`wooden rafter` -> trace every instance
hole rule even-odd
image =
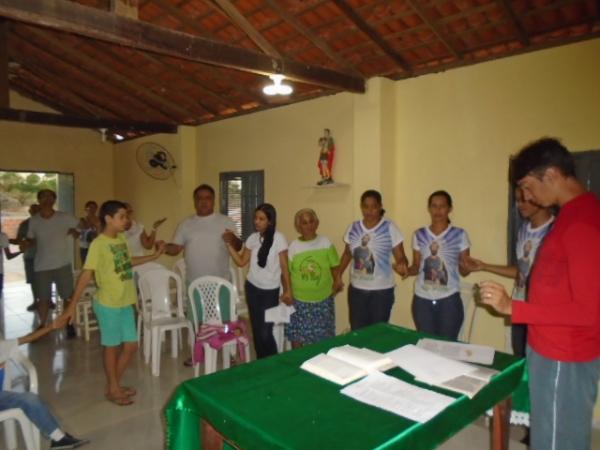
[[[118,44],[198,62],[260,74],[283,73],[290,79],[316,85],[355,92],[364,92],[365,84],[363,79],[323,68],[299,63],[285,58],[278,59],[256,52],[191,35],[170,30],[139,21],[119,17],[109,13],[64,0],[0,0],[0,15],[15,20],[60,30]]]
[[[460,59],[463,57],[454,47],[444,35],[440,30],[436,24],[431,20],[429,18],[423,8],[419,4],[419,0],[406,0],[409,5],[410,5],[420,18],[431,30],[435,35],[455,58]]]
[[[53,48],[61,48],[60,52],[63,56],[67,56],[81,66],[92,70],[94,74],[109,82],[111,86],[121,85],[123,91],[127,92],[129,96],[134,96],[139,102],[143,102],[151,109],[155,109],[161,112],[169,118],[165,121],[174,122],[178,122],[181,118],[185,118],[189,115],[188,111],[173,102],[142,87],[131,80],[130,78],[115,71],[93,58],[84,53],[72,48],[71,45],[65,45],[65,40],[55,37],[54,33],[50,33],[33,27],[28,27],[28,34],[33,35],[49,44]]]
[[[191,30],[193,30],[194,34],[208,38],[213,38],[212,33],[207,32],[200,24],[201,20],[192,18],[188,15],[183,12],[180,8],[178,8],[171,3],[170,0],[153,0],[153,3],[159,7],[169,15],[179,21],[183,25],[187,27]]]
[[[520,43],[525,46],[529,45],[530,40],[526,31],[514,12],[509,3],[508,0],[496,0],[503,12],[508,18],[515,30]]]
[[[9,67],[8,52],[8,29],[9,25],[7,20],[0,19],[0,107],[9,107],[9,84],[8,71]]]
[[[343,70],[348,71],[354,75],[361,75],[348,61],[343,58],[321,38],[308,27],[301,22],[298,18],[289,12],[279,4],[277,0],[266,0],[267,5],[274,10],[282,19],[293,27],[302,35],[323,52],[326,56],[337,64]]]
[[[412,73],[412,68],[409,63],[390,46],[375,30],[371,28],[345,0],[332,0],[332,3],[334,3],[346,17],[349,20],[375,44],[390,58],[407,73]]]
[[[34,124],[50,125],[67,127],[104,129],[127,131],[135,131],[155,133],[177,133],[177,125],[172,124],[120,121],[112,119],[87,118],[78,116],[76,117],[59,114],[20,110],[4,108],[0,108],[0,120],[10,121]]]
[[[48,95],[38,89],[33,89],[28,81],[22,81],[18,79],[14,79],[10,81],[10,88],[24,97],[46,106],[56,111],[63,113],[74,115],[86,115],[83,112],[63,103],[55,98]]]
[[[232,22],[242,29],[253,42],[266,54],[275,58],[281,58],[281,54],[276,49],[250,22],[229,0],[204,0],[207,1],[213,1],[225,12]]]
[[[102,83],[104,90],[104,94],[97,92],[95,88],[88,88],[99,83],[98,73],[92,70],[86,65],[81,53],[70,48],[59,40],[53,43],[46,38],[52,38],[41,31],[28,27],[27,32],[22,34],[21,28],[13,27],[12,34],[18,39],[19,45],[27,47],[27,52],[41,62],[45,61],[50,67],[60,67],[59,71],[63,74],[62,78],[66,81],[65,73],[76,73],[76,80],[72,81],[75,88],[75,83],[87,88],[94,94],[108,96],[101,102],[106,106],[107,104],[116,105],[112,109],[127,111],[149,111],[152,116],[162,121],[169,122],[175,122],[174,120],[155,107],[146,103],[136,95],[136,92],[126,88],[116,83]],[[36,32],[42,33],[41,39],[35,36]],[[14,54],[15,58],[19,58],[20,54]],[[111,79],[106,77],[106,81]]]

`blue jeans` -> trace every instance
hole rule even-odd
[[[33,422],[36,426],[44,435],[48,436],[60,427],[56,419],[52,414],[46,404],[34,393],[24,392],[0,391],[0,411],[15,408],[21,409],[31,422]]]
[[[415,295],[413,300],[412,309],[413,316],[416,327],[419,332],[423,332],[455,340],[457,339],[464,319],[464,310],[461,298],[458,292],[447,297],[436,300],[425,299]]]
[[[527,355],[530,379],[529,383],[531,406],[531,450],[589,450],[591,446],[591,434],[593,411],[597,395],[600,366],[600,358],[587,362],[564,362],[548,359],[527,346]]]
[[[353,331],[367,326],[382,322],[388,322],[394,301],[394,288],[378,290],[367,290],[356,288],[350,284],[348,292],[348,297],[350,321],[351,328]]]

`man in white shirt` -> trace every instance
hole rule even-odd
[[[193,196],[196,214],[185,219],[178,225],[172,242],[167,245],[166,253],[175,257],[183,251],[186,265],[186,284],[201,276],[213,275],[230,280],[229,255],[226,244],[230,244],[239,251],[243,242],[235,235],[235,223],[227,216],[214,212],[215,192],[213,188],[206,184],[202,184],[194,190]]]
[[[77,218],[70,214],[54,210],[54,205],[56,201],[56,193],[48,189],[42,189],[37,195],[40,210],[38,214],[30,218],[28,233],[28,245],[35,245],[36,249],[34,264],[34,278],[35,288],[39,301],[38,311],[40,320],[40,327],[44,327],[47,321],[49,307],[51,302],[52,284],[56,284],[57,292],[63,300],[69,299],[73,292],[73,277],[70,250],[68,243],[69,238],[77,239],[79,233],[75,230],[79,222]],[[72,338],[75,334],[72,325],[67,330],[67,335]]]

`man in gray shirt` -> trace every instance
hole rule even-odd
[[[57,292],[63,300],[69,299],[73,292],[73,275],[68,242],[69,238],[78,238],[78,233],[76,229],[79,220],[73,215],[54,210],[54,205],[56,201],[56,192],[46,189],[38,192],[37,196],[40,207],[40,212],[29,220],[28,241],[30,245],[35,245],[36,252],[34,262],[34,288],[39,300],[38,310],[40,321],[40,327],[44,327],[47,321],[49,307],[51,302],[52,284],[56,284]],[[74,330],[71,325],[66,334],[70,337],[74,337]]]

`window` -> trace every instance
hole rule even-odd
[[[264,202],[264,171],[249,171],[245,172],[225,172],[220,174],[220,205],[221,213],[230,217],[236,225],[238,235],[244,240],[254,231],[253,218],[253,214],[256,207],[260,204]]]
[[[594,151],[575,152],[573,155],[575,160],[576,172],[578,179],[585,185],[586,189],[600,196],[600,150],[592,150]],[[509,212],[508,235],[508,258],[509,264],[516,264],[516,255],[515,250],[516,246],[517,232],[523,221],[518,212],[514,198],[514,188],[511,184],[509,191]]]

